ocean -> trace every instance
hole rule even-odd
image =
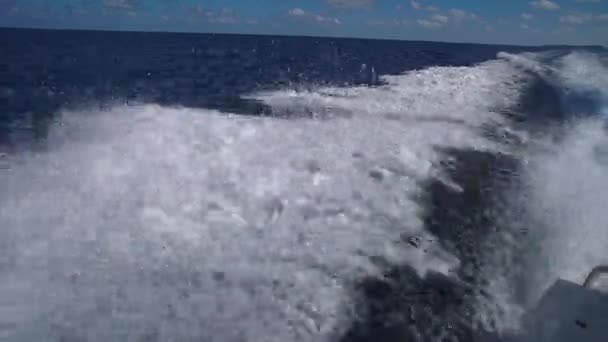
[[[519,332],[522,316],[557,278],[581,282],[594,265],[608,264],[608,180],[608,51],[600,47],[529,47],[304,37],[0,29],[0,298],[0,336],[3,341],[455,341],[505,341]]]

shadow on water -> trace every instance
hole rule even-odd
[[[496,220],[501,195],[507,188],[517,168],[517,162],[511,157],[476,151],[445,150],[446,160],[452,160],[446,168],[453,180],[463,189],[462,193],[438,181],[431,181],[425,185],[427,197],[420,199],[424,209],[424,219],[427,229],[437,237],[444,247],[460,259],[461,264],[456,273],[457,279],[433,272],[421,279],[412,268],[406,265],[393,265],[385,267],[385,279],[369,278],[361,281],[355,291],[359,301],[359,310],[362,314],[362,319],[356,322],[342,339],[342,342],[387,341],[474,341],[480,332],[473,331],[472,324],[474,296],[479,288],[478,283],[482,281],[479,276],[483,261],[480,255],[480,249],[484,239],[498,228]],[[404,242],[404,248],[417,248],[410,243]]]
[[[558,123],[563,122],[566,118],[567,114],[563,106],[562,96],[559,89],[558,89],[548,81],[540,77],[535,77],[534,80],[522,94],[520,101],[521,110],[520,115],[524,118],[527,125],[543,125],[552,122]]]
[[[543,76],[532,74],[533,81],[522,93],[517,115],[511,118],[515,121],[523,122],[526,126],[523,128],[530,132],[538,132],[545,133],[551,130],[547,128],[556,128],[573,119],[601,114],[607,100],[599,90],[564,88],[560,81],[547,76]]]

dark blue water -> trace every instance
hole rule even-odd
[[[606,176],[604,117],[608,112],[606,53],[601,48],[527,47],[300,37],[25,30],[1,29],[0,38],[0,285],[0,336],[11,341],[90,341],[113,340],[168,341],[482,341],[516,334],[519,318],[550,282],[559,277],[578,281],[593,264],[606,261],[607,218],[600,206]],[[574,245],[587,245],[585,251],[568,249]]]
[[[465,66],[494,58],[499,51],[523,51],[518,47],[439,43],[268,36],[183,34],[23,30],[1,29],[0,36],[3,51],[0,57],[1,86],[0,109],[5,122],[26,112],[42,117],[47,116],[62,108],[91,104],[102,105],[117,102],[151,102],[166,105],[211,108],[255,115],[265,111],[260,106],[242,99],[240,95],[262,89],[297,88],[327,84],[333,85],[378,84],[377,75],[393,74],[433,66]]]

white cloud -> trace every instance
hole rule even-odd
[[[556,10],[560,8],[560,5],[555,2],[548,0],[539,0],[535,1],[531,1],[529,4],[534,7],[549,10]]]
[[[460,24],[466,20],[478,20],[479,18],[476,14],[465,11],[465,10],[454,8],[448,10],[444,13],[440,13],[438,9],[433,7],[431,11],[434,13],[430,17],[417,20],[416,23],[420,26],[424,28],[431,29],[437,29],[443,27],[447,25],[451,22],[455,24]]]
[[[590,21],[593,19],[593,16],[589,14],[579,13],[573,13],[560,17],[560,23],[567,24],[576,25],[580,25]]]
[[[132,17],[137,17],[137,11],[139,7],[139,0],[104,0],[103,3],[106,9],[104,12],[105,14],[114,12],[115,13],[119,13],[125,14]]]
[[[459,9],[450,9],[448,12],[449,14],[456,23],[459,23],[463,21],[468,19],[475,20],[478,18],[476,14],[472,13]]]
[[[319,22],[335,24],[343,24],[339,19],[332,17],[326,17],[319,14],[306,11],[300,8],[292,8],[287,13],[288,16],[295,17],[305,18]]]
[[[222,8],[218,10],[214,9],[207,9],[200,5],[192,6],[191,13],[194,17],[190,19],[201,20],[208,23],[219,24],[234,24],[243,22],[243,19],[236,10],[229,8]]]
[[[440,14],[436,14],[431,17],[432,20],[443,25],[448,23],[449,20],[448,17]]]
[[[442,25],[439,23],[426,19],[420,19],[416,21],[418,25],[424,28],[431,29],[436,29],[441,27]]]
[[[484,28],[486,32],[494,32],[494,28],[490,25],[486,25]]]
[[[433,12],[438,12],[439,10],[439,8],[435,6],[427,6],[427,10]]]
[[[529,25],[525,23],[522,23],[520,26],[522,30],[524,30],[536,33],[540,33],[540,30]]]
[[[293,16],[304,16],[308,14],[307,12],[300,8],[293,8],[288,11],[288,15]]]
[[[418,10],[422,9],[422,8],[421,4],[417,1],[416,0],[412,0],[411,3],[411,7],[416,10]]]
[[[399,27],[403,27],[408,26],[412,23],[410,21],[403,19],[405,20],[393,20],[389,21],[381,20],[371,20],[367,22],[367,25],[373,27],[382,26]]]
[[[456,19],[457,20],[462,20],[466,18],[467,16],[467,12],[463,10],[459,9],[450,9],[449,11],[450,15]]]
[[[582,13],[574,12],[560,17],[560,23],[570,25],[580,25],[588,23],[594,21],[608,21],[608,13],[606,13],[595,15],[588,13]]]
[[[528,13],[522,13],[521,17],[522,17],[523,20],[527,20],[528,21],[533,19],[535,17],[532,14]]]
[[[318,22],[327,22],[335,24],[341,24],[341,22],[339,19],[331,17],[325,17],[317,14],[312,17]]]
[[[424,28],[431,29],[438,29],[444,26],[449,22],[449,18],[447,16],[439,14],[436,14],[427,19],[420,19],[415,22],[420,26]]]

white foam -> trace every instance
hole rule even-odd
[[[0,238],[8,247],[1,250],[4,270],[0,276],[0,303],[7,311],[21,313],[12,317],[0,309],[0,322],[9,322],[26,333],[53,326],[47,337],[70,336],[77,339],[116,340],[146,336],[164,341],[184,340],[195,336],[220,341],[328,341],[348,325],[350,305],[347,289],[357,277],[378,273],[369,256],[411,264],[423,275],[428,269],[447,273],[459,264],[423,230],[416,199],[420,181],[439,176],[437,147],[492,149],[502,148],[482,137],[480,126],[502,120],[489,109],[510,104],[517,95],[516,71],[501,61],[470,68],[436,68],[385,78],[391,84],[378,88],[321,89],[299,93],[284,91],[253,95],[274,106],[323,111],[326,120],[279,119],[236,116],[212,111],[155,106],[117,107],[105,112],[64,113],[50,131],[48,152],[10,156],[10,169],[0,172]],[[402,235],[419,235],[423,242],[420,249],[403,247]]]
[[[528,219],[531,225],[532,235],[537,242],[538,249],[534,251],[535,257],[525,266],[530,268],[530,277],[526,289],[532,301],[538,298],[558,277],[581,284],[595,265],[608,264],[608,215],[605,209],[605,204],[608,199],[608,158],[608,137],[600,120],[587,119],[573,125],[564,141],[550,149],[532,156],[526,178],[528,190],[527,197],[529,208]]]
[[[608,215],[605,204],[608,200],[608,137],[601,121],[597,119],[585,119],[569,126],[567,136],[557,144],[553,139],[537,143],[525,158],[521,175],[522,184],[512,195],[510,215],[506,220],[511,230],[490,247],[491,258],[487,262],[486,276],[488,281],[485,291],[492,297],[480,300],[477,314],[480,322],[487,328],[503,332],[519,329],[521,315],[534,306],[546,290],[559,278],[580,284],[595,266],[608,264]]]
[[[503,52],[499,52],[496,58],[508,61],[513,65],[524,70],[528,71],[532,71],[538,73],[545,73],[549,67],[545,64],[543,64],[541,60],[542,54],[536,53],[522,53],[518,54]]]
[[[559,60],[557,64],[559,78],[565,88],[570,88],[581,91],[596,92],[601,92],[608,103],[608,78],[605,76],[608,75],[608,58],[602,55],[586,52],[579,51],[570,53]]]
[[[563,55],[557,52],[531,53],[512,54],[503,52],[498,53],[498,58],[507,61],[512,65],[517,68],[534,73],[548,81],[561,90],[565,95],[574,94],[586,96],[588,101],[599,101],[600,106],[608,102],[608,79],[606,76],[608,73],[608,59],[605,55],[601,54],[584,51],[573,51]],[[568,108],[568,110],[576,110],[576,106],[573,108]],[[601,113],[604,108],[600,108]]]
[[[527,141],[528,149],[522,151],[521,183],[514,188],[503,225],[510,228],[505,234],[490,240],[484,272],[484,279],[488,282],[483,290],[490,296],[481,296],[477,309],[478,321],[487,329],[501,331],[518,330],[523,313],[535,304],[544,291],[559,278],[581,283],[595,265],[608,263],[608,217],[604,210],[606,201],[608,166],[606,155],[608,143],[603,121],[596,118],[585,118],[558,128],[559,132],[542,132],[534,139]],[[600,106],[598,110],[602,115],[602,104],[608,103],[606,95],[608,70],[605,57],[587,52],[573,52],[563,55],[550,53],[514,55],[502,53],[498,56],[518,68],[536,73],[551,83],[565,95],[563,99],[566,110],[577,110],[579,104]],[[572,99],[591,103],[567,103]],[[581,95],[569,98],[569,94]]]

